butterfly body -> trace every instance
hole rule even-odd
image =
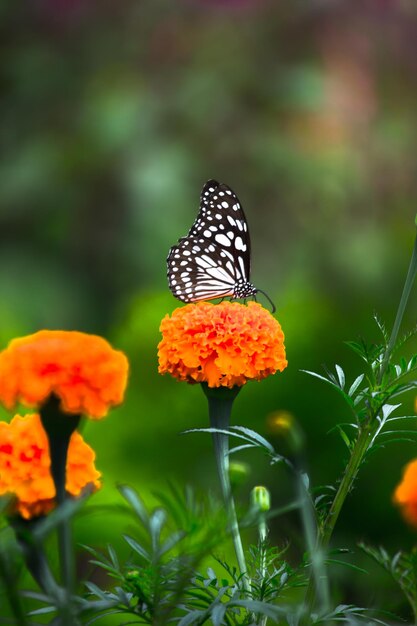
[[[182,238],[170,249],[167,260],[167,273],[169,286],[174,296],[184,302],[194,302],[226,297],[238,299],[254,296],[259,291],[250,281],[250,239],[245,215],[236,194],[226,185],[210,179],[203,187],[200,199],[200,209],[196,219],[187,236]]]

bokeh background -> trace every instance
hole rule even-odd
[[[1,122],[0,197],[0,344],[3,348],[11,338],[45,328],[75,329],[102,334],[130,357],[131,373],[127,401],[104,421],[84,425],[85,438],[94,446],[105,484],[95,503],[121,503],[115,483],[131,483],[151,504],[153,490],[167,488],[169,479],[204,491],[217,489],[211,442],[206,435],[178,435],[186,428],[208,425],[202,390],[158,376],[156,351],[160,319],[178,305],[167,288],[165,260],[169,247],[187,232],[197,212],[200,189],[207,178],[217,178],[233,187],[243,203],[251,230],[253,281],[272,296],[287,339],[288,370],[260,384],[248,384],[236,402],[234,421],[266,434],[266,417],[273,411],[290,410],[306,433],[306,460],[314,485],[334,483],[342,470],[346,450],[332,427],[348,417],[338,395],[300,371],[340,363],[353,381],[362,365],[342,342],[362,336],[379,339],[372,315],[376,310],[390,327],[396,312],[413,242],[417,192],[417,6],[413,0],[292,0],[124,0],[33,0],[23,3],[5,0],[0,4]],[[357,552],[356,541],[362,539],[395,550],[412,546],[416,540],[390,502],[405,463],[417,455],[417,444],[401,443],[372,455],[343,511],[334,543],[356,552],[351,559],[372,571],[372,576],[335,569],[331,576],[340,599],[407,613],[388,578]],[[251,465],[251,477],[242,492],[242,504],[253,484],[267,483],[277,507],[293,497],[288,476],[255,451],[240,457]],[[110,542],[119,543],[127,521],[94,513],[76,522],[76,540],[97,546]],[[289,539],[294,561],[302,550],[296,514],[277,520],[270,531],[280,546]],[[403,328],[408,330],[416,323],[417,293],[413,294]],[[401,409],[407,414],[415,410],[412,394]]]

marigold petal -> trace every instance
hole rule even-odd
[[[54,392],[61,400],[64,412],[83,413],[92,418],[100,418],[106,415],[110,407],[122,403],[127,382],[128,368],[128,360],[122,352],[114,350],[104,338],[75,331],[44,330],[31,335],[11,341],[8,347],[0,353],[0,401],[10,410],[20,402],[30,407],[39,407]]]
[[[393,497],[394,502],[399,506],[406,521],[412,525],[417,527],[417,459],[412,461],[405,467],[402,479],[396,488]]]
[[[14,496],[13,509],[26,519],[36,516],[45,514],[55,507],[55,489],[50,470],[50,460],[48,440],[40,419],[39,415],[33,414],[22,417],[17,414],[10,423],[0,422],[0,440],[3,445],[10,445],[11,451],[0,455],[0,495],[9,494]],[[100,474],[94,466],[95,454],[91,447],[86,444],[80,434],[76,430],[71,437],[68,450],[66,488],[71,495],[78,496],[85,486],[92,484],[96,489],[100,487]]]
[[[247,306],[226,301],[216,305],[206,302],[191,304],[175,309],[171,316],[165,316],[160,325],[162,339],[158,346],[159,372],[163,374],[168,373],[179,380],[193,383],[206,381],[210,387],[244,385],[249,379],[260,380],[278,371],[283,371],[287,365],[283,333],[279,322],[265,309],[259,303],[251,302]]]

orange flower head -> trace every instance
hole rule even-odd
[[[163,374],[168,373],[179,380],[192,383],[205,382],[211,387],[228,387],[241,386],[251,379],[260,380],[276,372],[284,370],[287,365],[284,342],[284,336],[280,325],[270,313],[258,303],[250,302],[247,306],[240,303],[225,301],[219,304],[201,302],[178,308],[172,313],[171,317],[167,315],[161,322],[162,339],[158,346],[159,372]]]
[[[13,498],[13,512],[20,514],[23,518],[27,519],[48,513],[55,505],[55,488],[50,470],[50,460],[48,440],[40,419],[39,415],[33,414],[23,417],[16,415],[10,423],[0,422],[0,495],[11,494]],[[84,487],[91,484],[96,488],[100,487],[100,474],[94,466],[95,454],[91,447],[85,443],[81,435],[75,431],[72,435],[69,444],[66,471],[66,489],[72,496],[78,496]]]
[[[104,338],[74,331],[44,330],[31,335],[11,341],[8,347],[0,353],[0,400],[9,410],[14,408],[19,401],[30,407],[38,407],[53,393],[60,398],[63,410],[69,413],[83,413],[92,418],[100,418],[106,415],[109,408],[122,402],[127,381],[128,363],[126,356],[122,352],[114,350]]]
[[[396,504],[400,506],[404,519],[413,526],[417,527],[417,458],[406,465],[401,482],[398,485],[394,493],[393,499]]]

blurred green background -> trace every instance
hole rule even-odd
[[[97,451],[97,465],[103,473],[104,489],[92,499],[95,503],[122,502],[114,484],[122,481],[135,485],[150,503],[153,489],[165,489],[169,479],[204,489],[218,490],[210,439],[204,435],[178,435],[183,429],[208,425],[202,390],[158,376],[156,354],[160,319],[178,305],[167,288],[165,260],[169,247],[187,232],[197,213],[200,188],[207,178],[217,178],[233,187],[243,203],[251,230],[253,281],[272,296],[287,339],[288,370],[259,384],[248,384],[235,403],[234,421],[266,434],[265,417],[276,409],[293,412],[307,435],[307,463],[315,485],[333,483],[342,470],[346,452],[336,434],[327,432],[346,417],[345,408],[333,391],[299,371],[340,363],[353,381],[362,365],[342,342],[362,336],[379,339],[372,315],[377,310],[390,328],[399,300],[413,242],[417,191],[417,55],[417,5],[411,0],[326,1],[228,0],[133,0],[100,2],[92,0],[4,0],[0,5],[2,99],[0,181],[0,344],[3,348],[11,338],[45,328],[77,329],[104,335],[130,358],[131,374],[126,403],[103,421],[85,424],[85,436]],[[354,548],[359,538],[397,550],[410,547],[416,540],[390,502],[405,463],[417,455],[417,445],[405,443],[379,451],[365,467],[341,517],[334,544]],[[384,608],[401,610],[399,597],[383,574],[354,575],[336,570],[332,580],[344,576],[342,600],[378,604]],[[255,452],[240,455],[253,469],[245,492],[262,481],[270,487],[276,506],[293,497],[287,475]],[[76,522],[77,540],[96,545],[111,541],[118,543],[126,521],[93,514]],[[271,532],[278,543],[291,539],[295,559],[302,551],[296,514],[275,523]],[[414,292],[403,328],[416,324],[417,296]],[[410,395],[402,411],[413,412],[414,398]],[[368,560],[359,554],[352,558],[373,570]]]

